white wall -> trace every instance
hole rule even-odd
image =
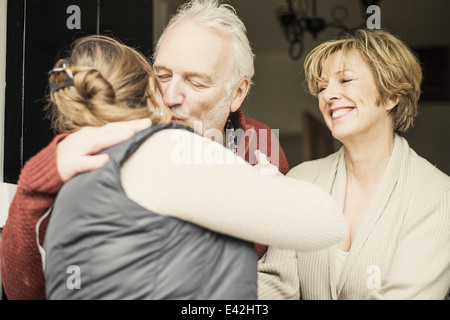
[[[0,0],[0,178],[0,236],[1,234],[1,229],[5,223],[10,201],[15,191],[14,186],[3,183],[3,173],[4,151],[4,125],[5,119],[4,115],[5,111],[5,89],[6,83],[5,79],[6,75],[6,22],[7,0]],[[14,190],[11,189],[12,186]]]
[[[7,4],[7,0],[0,0],[0,173],[1,181],[3,181],[3,177],[4,145],[4,128],[5,92],[6,80],[5,82],[6,72],[6,18]]]

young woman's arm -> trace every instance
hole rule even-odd
[[[266,171],[254,168],[217,143],[183,130],[163,130],[146,141],[142,146],[122,167],[122,183],[129,197],[141,205],[157,213],[176,217],[202,226],[211,230],[246,240],[288,249],[303,251],[318,250],[336,243],[345,235],[346,225],[343,216],[329,195],[316,185],[283,176],[274,176],[270,170]]]

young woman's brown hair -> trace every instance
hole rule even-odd
[[[171,110],[158,98],[160,86],[149,62],[140,52],[113,39],[102,35],[94,35],[78,39],[71,47],[70,56],[65,59],[58,61],[49,76],[50,89],[48,110],[54,129],[59,132],[73,132],[85,126],[99,126],[107,123],[148,117],[155,123],[165,123],[171,120]]]

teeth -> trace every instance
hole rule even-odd
[[[340,109],[336,111],[335,110],[332,114],[332,117],[335,118],[342,116],[348,113],[354,109],[351,108],[347,108],[349,109]]]

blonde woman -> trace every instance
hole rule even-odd
[[[50,73],[50,95],[54,125],[62,132],[79,132],[87,126],[102,126],[120,121],[146,118],[152,121],[152,127],[141,131],[128,140],[105,151],[107,163],[100,169],[77,175],[63,185],[55,201],[41,251],[45,268],[45,289],[47,299],[255,299],[257,278],[255,242],[299,250],[314,250],[331,245],[343,237],[346,225],[331,197],[315,185],[280,176],[266,175],[267,170],[255,168],[221,145],[201,136],[185,125],[184,118],[171,123],[172,114],[162,101],[159,82],[147,60],[135,50],[112,39],[100,36],[90,36],[76,41],[68,58],[59,62]],[[2,244],[2,271],[10,275],[16,258],[26,262],[28,249],[20,240],[21,250],[13,250],[11,227],[19,216],[28,213],[14,211],[5,228],[7,242]],[[20,191],[23,180],[19,184],[18,195],[22,202],[33,201],[33,194]],[[11,288],[14,281],[22,284],[36,279],[7,279],[5,288]],[[38,225],[39,237],[44,230]],[[54,166],[56,162],[50,161],[47,166]],[[224,197],[223,189],[230,193]]]
[[[313,49],[305,59],[304,68],[310,93],[318,98],[319,108],[332,135],[344,145],[339,151],[325,158],[300,164],[288,173],[289,177],[313,182],[327,191],[341,208],[349,228],[344,239],[328,249],[307,253],[298,253],[270,248],[264,262],[260,261],[260,297],[269,298],[334,299],[443,299],[450,287],[450,178],[413,151],[399,134],[410,128],[416,115],[422,77],[420,64],[414,53],[398,38],[383,30],[360,30],[342,39],[328,41]]]

